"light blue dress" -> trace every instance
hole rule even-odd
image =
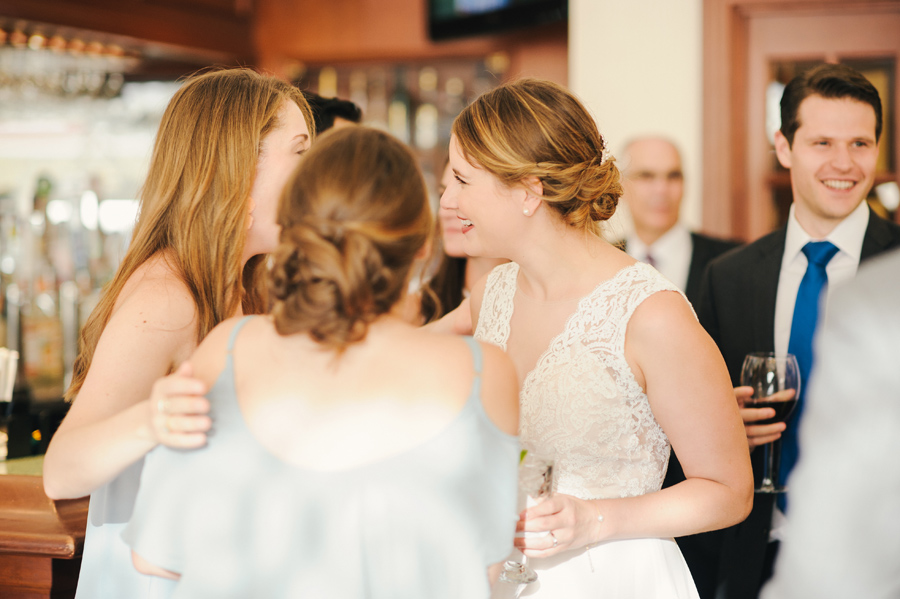
[[[165,599],[170,598],[175,586],[172,581],[139,573],[133,566],[130,547],[123,541],[121,535],[131,516],[141,477],[144,460],[143,458],[124,471],[115,479],[91,494],[82,560],[75,599]]]
[[[516,519],[518,439],[497,429],[484,412],[480,396],[481,348],[469,337],[476,373],[470,396],[461,411],[437,436],[395,456],[367,465],[339,471],[313,471],[282,462],[256,441],[243,420],[235,394],[232,347],[245,318],[235,328],[229,342],[226,365],[207,396],[212,404],[215,432],[204,449],[184,452],[161,447],[148,454],[133,516],[122,537],[149,562],[183,575],[172,597],[248,598],[318,597],[390,599],[455,598],[488,598],[487,566],[504,560],[511,550]]]

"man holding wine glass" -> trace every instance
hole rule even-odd
[[[790,170],[793,200],[786,226],[711,263],[705,274],[698,310],[699,318],[721,350],[735,386],[750,449],[784,438],[781,468],[777,482],[783,484],[796,458],[796,428],[803,411],[804,389],[812,364],[812,340],[819,313],[820,296],[824,302],[835,285],[854,277],[860,262],[900,244],[900,227],[882,219],[869,210],[865,200],[874,182],[882,123],[882,106],[877,90],[859,73],[844,65],[825,64],[802,73],[786,86],[781,102],[781,129],[776,133],[775,150],[780,164]],[[778,546],[778,525],[787,507],[782,493],[757,493],[752,514],[741,524],[725,532],[721,554],[718,598],[757,597],[762,584],[768,579]],[[745,357],[753,352],[771,352],[778,356],[796,355],[801,377],[796,407],[785,422],[763,423],[775,417],[775,409],[747,407],[753,389],[738,386]],[[754,471],[759,484],[764,451],[753,451]]]

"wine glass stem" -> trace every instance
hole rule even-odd
[[[777,486],[779,459],[781,447],[781,438],[775,441],[764,446],[765,453],[764,460],[764,467],[761,485],[761,488],[771,490]]]

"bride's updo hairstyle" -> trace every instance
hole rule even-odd
[[[305,332],[324,346],[339,351],[364,338],[370,323],[393,308],[405,293],[409,274],[416,254],[428,240],[433,229],[433,218],[428,204],[426,187],[415,158],[404,145],[386,133],[360,126],[332,130],[320,137],[307,153],[286,185],[278,208],[278,223],[282,228],[279,247],[275,253],[270,278],[270,289],[274,299],[273,314],[276,331],[284,335]]]
[[[561,215],[567,225],[594,232],[598,231],[597,223],[608,219],[614,214],[622,189],[619,172],[610,155],[592,117],[576,97],[560,85],[544,80],[525,78],[501,86],[480,96],[457,117],[452,128],[464,155],[471,164],[486,170],[511,187],[533,176],[542,182],[544,201]]]

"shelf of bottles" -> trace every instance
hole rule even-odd
[[[81,307],[90,304],[108,269],[99,264],[110,256],[102,250],[103,232],[85,226],[78,209],[89,210],[91,189],[73,189],[72,181],[85,178],[76,174],[104,157],[106,150],[99,146],[88,122],[96,122],[99,129],[116,118],[110,103],[121,95],[127,74],[138,65],[139,56],[131,50],[88,33],[27,22],[0,22],[0,143],[4,146],[0,151],[0,345],[20,351],[16,388],[37,401],[61,398],[76,353]]]
[[[436,189],[447,158],[451,124],[462,108],[479,95],[501,83],[509,62],[506,54],[499,53],[483,58],[465,58],[441,61],[370,64],[323,65],[304,69],[294,80],[300,88],[327,97],[336,97],[354,102],[362,111],[364,124],[385,130],[410,146],[418,156],[426,181],[437,203]]]
[[[161,82],[126,83],[118,97],[83,97],[67,102],[47,99],[42,93],[33,102],[22,98],[0,105],[0,345],[20,351],[16,383],[19,394],[40,402],[60,399],[68,382],[77,351],[79,332],[99,297],[100,290],[112,278],[127,244],[137,211],[137,193],[144,176],[158,120],[177,84]]]
[[[19,351],[20,356],[16,387],[27,388],[31,398],[40,401],[60,398],[75,357],[80,319],[80,306],[91,298],[98,284],[93,274],[104,270],[100,264],[89,264],[92,254],[102,260],[102,254],[89,246],[100,244],[101,240],[66,213],[72,205],[51,199],[53,190],[50,178],[42,177],[37,181],[32,209],[24,214],[11,197],[0,199],[0,325],[0,338],[5,346]]]

